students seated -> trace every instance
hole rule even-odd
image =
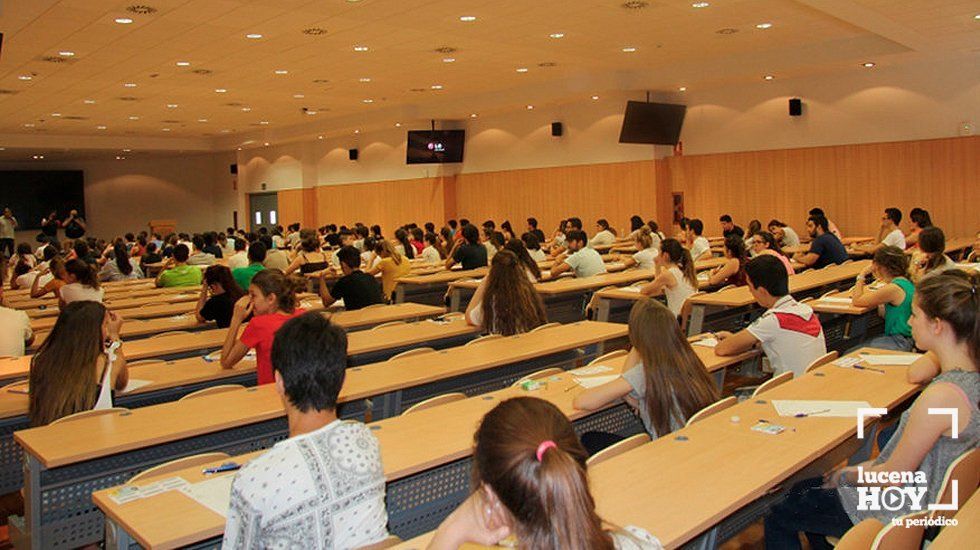
[[[754,236],[762,232],[762,228],[760,220],[756,219],[752,219],[749,223],[745,234],[743,238],[743,242],[748,252],[750,257],[754,257],[755,255],[751,248],[752,240]]]
[[[369,275],[360,270],[361,256],[355,248],[351,246],[340,248],[334,255],[340,259],[343,276],[336,281],[332,288],[328,288],[326,282],[327,271],[321,271],[320,275],[319,294],[325,308],[330,308],[337,300],[343,300],[345,310],[357,310],[375,304],[382,304],[386,302],[381,285],[374,276]]]
[[[139,258],[139,265],[144,274],[147,272],[147,264],[156,264],[163,261],[163,257],[159,253],[159,246],[154,242],[148,242],[143,254]]]
[[[454,550],[468,543],[495,545],[512,534],[519,548],[558,550],[649,550],[662,548],[660,542],[645,530],[629,526],[607,531],[596,512],[593,498],[590,494],[586,463],[588,455],[580,443],[572,425],[562,412],[548,401],[529,397],[518,397],[503,401],[486,414],[476,432],[473,454],[473,494],[443,521],[427,547],[431,550]]]
[[[121,317],[109,311],[100,303],[92,301],[77,301],[69,304],[62,309],[52,330],[31,360],[29,379],[30,389],[28,411],[30,427],[43,426],[65,416],[89,410],[111,408],[113,404],[113,391],[122,391],[128,385],[128,370],[120,339]]]
[[[174,247],[172,258],[166,262],[163,269],[158,275],[155,281],[155,286],[160,287],[196,286],[201,284],[202,278],[202,270],[197,267],[191,266],[186,263],[189,256],[189,250],[187,245],[179,244]]]
[[[249,261],[248,266],[232,269],[232,274],[234,279],[240,288],[244,291],[248,288],[253,277],[258,273],[266,269],[263,263],[266,257],[267,250],[265,245],[259,241],[250,243],[247,256]]]
[[[287,276],[298,270],[302,275],[323,271],[329,267],[326,255],[320,251],[319,243],[316,237],[308,237],[300,242],[300,251],[284,272]]]
[[[775,237],[782,247],[795,247],[800,245],[800,241],[799,237],[793,228],[778,220],[774,219],[769,221],[768,226],[769,232]]]
[[[235,303],[231,320],[221,354],[221,366],[225,369],[232,369],[252,349],[256,350],[257,381],[259,385],[273,383],[273,376],[270,356],[274,334],[288,320],[304,313],[301,308],[297,308],[296,293],[298,289],[306,286],[304,281],[287,277],[277,270],[263,270],[253,277],[246,294]],[[252,317],[239,338],[239,330],[250,314]]]
[[[552,236],[549,250],[553,256],[557,255],[559,250],[563,250],[565,243],[565,233],[568,229],[568,221],[564,219],[560,220],[556,229]],[[543,244],[546,241],[542,240]]]
[[[692,219],[688,221],[686,238],[688,243],[692,259],[696,262],[702,259],[707,259],[711,258],[711,248],[708,239],[702,236],[703,230],[703,222],[699,219]]]
[[[422,229],[417,227],[412,227],[410,231],[410,242],[413,247],[415,255],[414,257],[420,257],[425,247],[424,237],[424,233]]]
[[[843,239],[841,232],[833,221],[829,219],[829,218],[821,208],[812,208],[808,213],[809,216],[822,216],[828,219],[828,224],[828,232],[832,234],[838,238],[839,241]]]
[[[258,239],[266,246],[266,254],[263,263],[264,267],[268,269],[275,269],[283,272],[288,268],[290,261],[287,253],[283,249],[276,248],[270,236],[266,235]]]
[[[598,246],[613,245],[616,240],[616,235],[606,219],[599,219],[596,223],[596,233],[588,244],[593,247]]]
[[[59,295],[59,303],[61,307],[70,303],[78,301],[89,301],[102,302],[104,294],[97,277],[94,267],[78,259],[68,261],[65,265],[65,269],[67,276],[65,285],[60,288]]]
[[[750,244],[753,257],[765,254],[774,256],[782,262],[789,275],[795,275],[795,269],[790,261],[786,256],[774,235],[768,232],[761,231],[754,234],[751,240]]]
[[[763,255],[751,260],[746,266],[747,284],[752,295],[760,306],[765,307],[766,311],[746,328],[735,334],[725,331],[714,333],[719,342],[714,351],[719,356],[735,355],[750,349],[760,342],[776,376],[790,370],[797,376],[801,376],[809,364],[827,353],[824,334],[818,317],[811,307],[796,301],[789,293],[788,275],[781,261],[770,255]]]
[[[491,227],[484,226],[483,231],[483,245],[487,251],[488,261],[492,260],[493,256],[501,249],[505,243],[504,238],[502,233],[496,231]]]
[[[543,231],[538,228],[538,221],[534,217],[530,217],[526,219],[527,227],[526,231],[536,237],[539,243],[543,243],[546,239]]]
[[[571,270],[577,278],[590,277],[608,272],[600,254],[588,245],[587,235],[581,230],[571,230],[566,235],[567,252],[563,253],[556,258],[556,263],[551,270],[552,279]]]
[[[528,277],[526,265],[521,262],[516,254],[510,250],[505,249],[495,255],[488,275],[482,280],[466,308],[465,315],[468,324],[483,328],[485,332],[507,336],[527,332],[547,322],[543,301]]]
[[[505,220],[500,227],[500,232],[502,235],[505,242],[509,242],[511,240],[516,238],[513,229],[509,220]]]
[[[376,266],[371,268],[366,271],[367,275],[373,276],[380,272],[382,276],[382,289],[386,301],[394,301],[394,293],[398,278],[406,276],[410,273],[411,266],[407,258],[399,254],[394,248],[388,240],[380,240],[375,243],[375,253],[380,259]]]
[[[221,246],[219,246],[218,239],[218,235],[214,232],[209,231],[203,234],[204,245],[201,249],[202,253],[211,254],[214,258],[219,259],[223,258],[223,251]]]
[[[909,211],[910,228],[909,232],[905,235],[906,248],[913,248],[918,246],[920,234],[922,230],[933,226],[930,214],[926,210],[916,207]]]
[[[630,232],[628,236],[631,239],[635,239],[639,233],[640,229],[646,225],[643,220],[639,215],[633,215],[630,219]]]
[[[409,234],[404,228],[400,228],[395,231],[395,239],[398,244],[393,248],[399,255],[410,260],[415,258],[416,250],[409,239]]]
[[[440,265],[446,258],[446,253],[442,246],[438,235],[431,232],[424,235],[426,246],[422,249],[421,257],[424,263],[434,265]]]
[[[26,312],[4,307],[2,283],[0,286],[0,357],[22,357],[25,353],[25,349],[33,343],[34,337],[29,318]]]
[[[470,270],[488,266],[487,250],[480,242],[480,236],[479,229],[470,224],[465,224],[460,231],[463,238],[457,242],[450,256],[446,261],[445,267],[450,270],[456,263],[461,263],[464,270]]]
[[[889,246],[897,247],[903,250],[906,248],[905,236],[899,227],[902,218],[902,214],[900,210],[896,208],[886,208],[881,220],[881,228],[879,232],[880,243],[864,245],[859,247],[872,254],[882,247]]]
[[[235,303],[245,294],[235,281],[229,268],[221,265],[209,266],[204,272],[201,292],[195,308],[195,317],[199,323],[214,321],[218,328],[227,328],[230,324]]]
[[[643,224],[631,234],[637,251],[631,255],[620,255],[619,260],[628,268],[635,266],[639,269],[650,270],[655,269],[654,264],[656,259],[660,252],[659,247],[654,245],[654,241],[653,234],[648,226]]]
[[[344,381],[347,358],[347,339],[345,331],[317,313],[309,313],[284,323],[275,337],[271,352],[274,380],[288,419],[289,437],[250,461],[236,474],[232,487],[223,543],[223,548],[307,548],[312,549],[359,548],[383,541],[388,535],[386,528],[385,483],[378,441],[366,426],[357,422],[338,420],[337,399]]]
[[[726,213],[719,218],[721,225],[723,236],[726,240],[729,236],[734,236],[744,240],[745,234],[743,229],[735,224],[731,216]]]
[[[623,399],[637,410],[649,435],[654,439],[683,427],[690,416],[721,398],[717,387],[681,330],[672,311],[657,300],[642,298],[633,305],[629,319],[629,336],[631,349],[626,358],[621,378],[594,388],[584,390],[575,397],[572,405],[579,410],[595,410]],[[602,432],[586,432],[582,437],[583,444],[591,455],[623,439],[618,435]]]
[[[676,318],[680,315],[685,301],[698,290],[698,282],[693,261],[688,250],[676,239],[669,238],[662,241],[660,253],[655,260],[655,264],[658,270],[658,274],[652,282],[640,288],[640,292],[646,296],[654,296],[665,295],[668,307]]]
[[[196,234],[192,237],[191,241],[193,249],[187,260],[187,265],[198,266],[209,266],[214,264],[216,260],[216,256],[203,250],[206,247],[203,235]]]
[[[909,320],[914,293],[914,286],[908,278],[909,259],[902,248],[886,246],[875,251],[873,262],[856,277],[856,283],[851,292],[852,302],[855,307],[884,307],[884,335],[872,339],[864,345],[876,348],[905,351],[911,351],[913,342]],[[885,286],[871,291],[866,285],[868,276],[872,276]]]
[[[865,519],[874,518],[888,525],[894,519],[913,512],[910,498],[885,503],[876,510],[861,509],[858,487],[869,484],[858,482],[858,467],[867,473],[923,472],[926,482],[921,508],[937,502],[941,486],[951,462],[980,443],[980,378],[979,369],[980,331],[980,274],[950,270],[925,279],[916,290],[910,324],[916,347],[928,352],[908,368],[909,383],[926,385],[910,408],[903,412],[896,431],[875,459],[829,472],[822,477],[801,481],[792,488],[783,502],[773,507],[765,522],[766,548],[800,549],[799,532],[804,531],[811,540],[822,542],[824,536],[839,537],[852,527]],[[929,414],[931,409],[954,409],[957,415]],[[899,491],[906,487],[924,487],[920,484],[896,484]],[[951,419],[957,420],[955,439]]]
[[[846,249],[837,236],[829,232],[828,220],[822,216],[811,216],[807,221],[807,227],[809,234],[813,239],[807,252],[799,252],[795,254],[793,259],[810,267],[818,269],[834,264],[840,264],[850,259]]]
[[[560,233],[560,235],[556,235],[552,244],[550,251],[551,257],[556,258],[567,251],[567,236],[572,231],[582,231],[582,222],[580,218],[576,217],[571,217],[564,221],[564,228]]]
[[[748,257],[742,237],[733,234],[732,236],[726,238],[724,242],[724,253],[725,263],[715,268],[710,272],[708,282],[711,285],[724,285],[745,286],[745,265],[748,261]]]
[[[547,257],[545,253],[541,248],[541,241],[534,232],[527,232],[522,235],[521,239],[524,243],[530,257],[536,262],[542,262],[546,261]]]
[[[144,278],[143,272],[139,265],[138,258],[130,257],[125,245],[121,243],[117,243],[113,248],[112,253],[112,258],[108,259],[98,274],[99,281],[110,281],[112,282]]]
[[[60,300],[60,289],[67,284],[68,275],[65,266],[64,260],[60,257],[55,257],[50,260],[48,267],[42,267],[32,282],[30,293],[31,298],[40,298],[45,296],[50,293]],[[42,284],[41,284],[49,273],[52,277]]]
[[[944,233],[939,227],[929,226],[918,232],[917,247],[919,251],[913,252],[910,273],[913,282],[919,282],[927,276],[957,267],[956,263],[945,254],[946,241]]]

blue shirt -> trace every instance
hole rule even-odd
[[[813,239],[809,252],[817,254],[819,257],[813,266],[816,270],[831,264],[841,264],[849,259],[846,249],[837,237],[831,233],[825,233]]]

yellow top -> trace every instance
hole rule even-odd
[[[382,274],[382,282],[383,292],[386,297],[390,297],[395,289],[396,283],[396,279],[408,275],[411,270],[411,264],[406,258],[402,257],[400,263],[396,263],[392,256],[381,260],[379,264],[379,268]]]

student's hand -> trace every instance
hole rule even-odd
[[[857,466],[849,466],[843,468],[831,470],[831,471],[824,474],[822,488],[829,489],[835,489],[839,487],[842,479],[854,483],[857,478]]]
[[[111,339],[116,340],[120,340],[120,330],[124,320],[122,316],[112,311],[108,312],[109,317],[108,330],[108,334]]]
[[[242,321],[252,313],[253,305],[250,296],[247,295],[240,298],[235,304],[233,313],[235,320]]]
[[[510,529],[503,520],[503,514],[499,504],[492,505],[485,499],[480,490],[472,494],[467,500],[451,513],[438,529],[437,537],[451,543],[449,547],[455,548],[467,542],[488,546],[493,546],[510,534]]]
[[[729,331],[720,331],[712,333],[715,338],[719,341],[721,341],[730,337],[733,336],[733,333]]]
[[[870,275],[872,275],[872,265],[868,265],[863,269],[862,270],[858,276],[858,279],[863,280],[861,281],[866,280],[866,278]]]

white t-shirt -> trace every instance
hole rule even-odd
[[[659,254],[659,248],[652,247],[638,251],[631,256],[637,263],[639,269],[654,269],[654,260]]]
[[[423,250],[421,256],[422,260],[426,263],[433,264],[438,264],[442,262],[442,260],[438,252],[434,247],[430,246],[426,246]]]
[[[77,301],[90,301],[103,302],[104,290],[102,287],[96,289],[76,282],[64,285],[60,290],[60,297],[63,302],[67,304]]]
[[[16,218],[8,218],[0,214],[0,239],[15,239],[15,232]]]
[[[30,271],[17,277],[16,282],[18,288],[25,288],[30,289],[38,273],[35,271]],[[53,275],[49,273],[41,276],[41,279],[38,284],[38,288],[41,288],[53,279]]]
[[[777,375],[791,370],[797,376],[801,376],[810,363],[827,353],[824,333],[818,317],[809,305],[798,303],[792,296],[788,295],[779,299],[773,306],[751,324],[747,329],[752,334],[762,343],[763,350]]]
[[[793,228],[787,226],[782,228],[784,233],[784,235],[781,244],[782,247],[800,246],[800,240],[798,235]]]
[[[245,251],[240,251],[233,254],[229,257],[227,262],[229,269],[234,269],[246,267],[249,265],[247,254]]]
[[[489,263],[497,252],[497,248],[492,244],[488,241],[482,243],[487,252],[487,260],[489,266]]]
[[[595,250],[589,247],[585,247],[567,257],[563,262],[571,267],[578,278],[589,277],[607,272],[605,265],[600,254]]]
[[[679,316],[686,300],[697,291],[684,276],[680,268],[676,266],[673,266],[667,270],[675,278],[676,283],[673,289],[665,286],[663,290],[666,298],[668,307],[675,316]]]
[[[300,548],[312,549],[351,549],[373,544],[387,538],[387,514],[385,506],[385,483],[378,441],[364,424],[337,420],[317,430],[282,441],[244,466],[234,478],[222,547],[228,549]]]
[[[0,356],[4,356],[19,357],[24,355],[25,351],[25,342],[30,339],[33,333],[30,325],[30,320],[25,312],[4,307],[0,307]]]
[[[896,228],[885,236],[881,243],[885,245],[898,247],[903,251],[906,247],[905,237],[900,229]]]
[[[710,257],[710,244],[707,238],[703,236],[696,237],[691,246],[690,251],[693,260],[697,261],[705,252],[709,252],[707,257]]]
[[[528,252],[531,258],[536,262],[541,262],[547,260],[546,254],[540,249],[536,249],[534,250],[528,249]]]
[[[590,241],[590,245],[594,246],[611,245],[617,240],[614,234],[608,230],[602,230],[597,232],[594,236]]]

